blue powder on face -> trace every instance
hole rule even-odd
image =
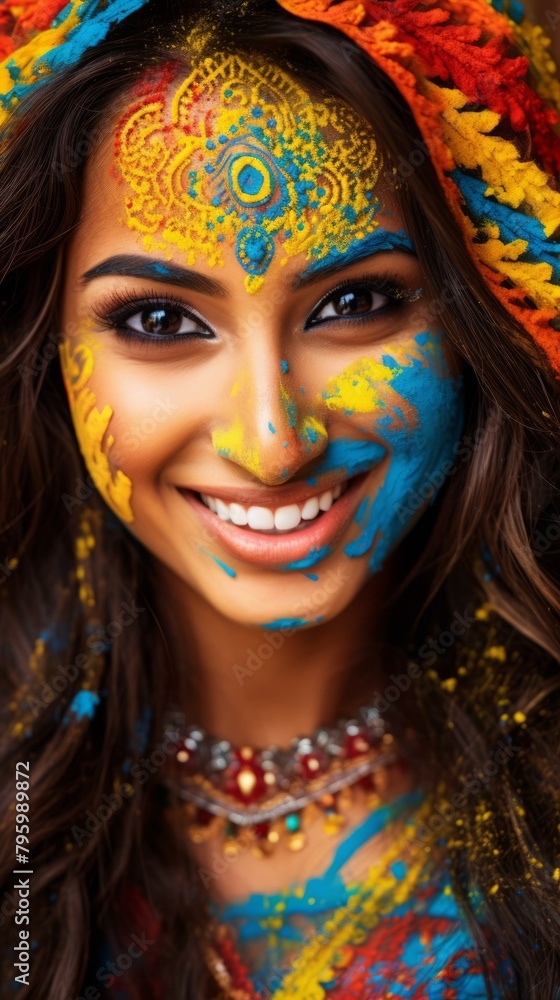
[[[324,616],[320,616],[310,621],[299,618],[280,618],[268,623],[262,624],[258,627],[268,630],[274,630],[298,628],[311,624],[315,624],[321,622]]]
[[[288,372],[289,370],[289,365],[287,361],[285,360],[281,360],[281,372],[284,374]]]
[[[288,571],[304,570],[313,566],[324,559],[330,554],[331,550],[330,546],[324,546],[319,548],[311,548],[307,556],[303,558],[281,566],[281,569]]]
[[[334,248],[326,255],[308,265],[303,272],[304,278],[326,267],[335,266],[339,267],[346,266],[360,261],[376,253],[401,250],[405,252],[414,253],[414,248],[409,236],[404,231],[398,232],[391,232],[380,228],[360,240],[354,240],[345,251],[339,251]]]
[[[68,713],[65,721],[68,721],[68,715],[72,714],[78,722],[85,718],[92,719],[96,708],[100,700],[98,695],[90,691],[82,690],[75,695],[68,709]]]
[[[344,474],[349,477],[373,468],[383,460],[387,453],[387,448],[377,442],[351,439],[347,438],[338,438],[328,444],[321,463],[317,467],[313,476],[305,481],[312,486],[317,485],[317,477],[334,470]]]
[[[366,511],[369,503],[369,497],[364,497],[360,504],[356,513],[354,519],[356,523],[361,524],[365,516]]]
[[[305,573],[304,576],[311,580],[315,582],[319,580],[319,576],[317,574],[311,573]]]
[[[220,568],[224,570],[230,578],[236,578],[236,571],[234,570],[212,553],[205,549],[200,547],[203,552],[211,558]]]
[[[358,557],[370,553],[370,569],[373,574],[381,569],[386,558],[405,534],[420,508],[424,507],[427,499],[432,503],[445,479],[445,465],[454,461],[463,424],[463,396],[461,380],[451,377],[441,349],[442,333],[421,333],[415,339],[418,357],[409,354],[410,365],[399,365],[388,355],[382,357],[382,363],[396,370],[390,385],[416,412],[415,424],[397,419],[388,424],[386,420],[374,423],[372,428],[386,444],[391,457],[386,477],[374,497],[359,536],[345,546],[344,553],[350,557]]]
[[[271,433],[276,433],[276,430],[274,426],[271,422],[268,422],[268,427]]]

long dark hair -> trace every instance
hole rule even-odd
[[[65,245],[79,219],[83,170],[89,154],[104,135],[113,105],[149,67],[171,58],[189,63],[176,38],[204,9],[202,1],[156,3],[130,18],[101,45],[29,97],[2,147],[0,196],[1,326],[0,396],[3,542],[0,561],[3,721],[1,807],[5,835],[0,846],[3,980],[13,979],[13,813],[16,761],[30,761],[32,861],[32,997],[65,1000],[92,982],[88,965],[92,940],[111,941],[116,955],[125,951],[138,924],[125,901],[126,887],[134,886],[158,922],[157,943],[129,976],[138,997],[155,995],[146,969],[155,964],[168,1000],[211,996],[199,943],[204,934],[202,881],[160,815],[149,773],[161,765],[163,715],[182,678],[173,649],[168,648],[150,558],[110,513],[94,490],[75,441],[56,356],[58,303]],[[452,582],[460,579],[499,613],[482,610],[476,620],[484,638],[476,658],[469,653],[474,627],[404,698],[428,765],[422,779],[446,802],[485,763],[511,722],[519,752],[452,814],[447,848],[456,893],[465,909],[488,977],[498,979],[503,995],[553,1000],[560,982],[560,904],[558,870],[560,799],[558,688],[558,456],[560,415],[557,387],[543,356],[492,295],[465,250],[412,115],[390,81],[353,44],[329,28],[300,22],[269,0],[247,4],[233,1],[215,6],[213,45],[260,53],[367,114],[396,180],[395,191],[427,279],[428,309],[465,362],[469,404],[464,431],[464,455],[422,525],[414,578],[402,586],[392,612],[402,621],[418,620],[412,647],[422,662],[421,606],[444,607],[442,628],[455,609]],[[68,713],[70,703],[84,685],[100,700],[94,715]],[[509,959],[518,980],[514,989],[486,961],[487,947]],[[481,809],[498,817],[487,851],[480,849]],[[486,896],[484,929],[474,911],[472,889]],[[484,661],[484,647],[493,644],[509,654]],[[459,663],[463,672],[459,685],[443,683]],[[395,649],[403,664],[411,650]]]

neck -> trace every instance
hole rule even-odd
[[[295,736],[309,734],[315,729],[357,709],[371,699],[382,684],[382,672],[378,648],[384,637],[382,630],[382,599],[388,588],[387,572],[374,576],[346,608],[332,620],[304,630],[269,632],[228,619],[185,583],[163,568],[163,592],[175,648],[188,650],[181,668],[189,671],[188,684],[191,692],[184,710],[188,721],[202,726],[207,732],[238,745],[262,747],[272,744],[286,747]]]

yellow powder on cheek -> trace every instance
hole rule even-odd
[[[323,393],[323,401],[329,409],[342,410],[348,413],[370,413],[387,404],[387,394],[385,390],[401,369],[389,367],[372,359],[362,358],[347,367],[341,374],[330,379]]]
[[[93,370],[93,352],[89,346],[81,343],[72,348],[69,342],[63,342],[60,347],[61,365],[78,442],[87,467],[98,491],[118,517],[127,522],[131,522],[133,518],[130,502],[132,489],[131,480],[120,470],[112,471],[109,458],[114,438],[106,432],[114,411],[107,404],[101,411],[97,408],[95,395],[87,385]]]

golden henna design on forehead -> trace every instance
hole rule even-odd
[[[205,59],[172,94],[171,66],[162,71],[160,85],[145,87],[145,95],[123,116],[116,135],[116,173],[126,186],[126,221],[130,228],[142,234],[145,249],[168,254],[173,246],[186,253],[187,263],[193,266],[200,255],[212,266],[224,265],[223,244],[234,246],[237,259],[246,273],[245,286],[249,292],[259,291],[271,261],[278,255],[281,263],[302,252],[311,263],[355,247],[378,227],[375,217],[378,205],[373,195],[382,164],[373,134],[365,121],[346,105],[333,99],[314,101],[298,82],[280,69],[232,54]]]

